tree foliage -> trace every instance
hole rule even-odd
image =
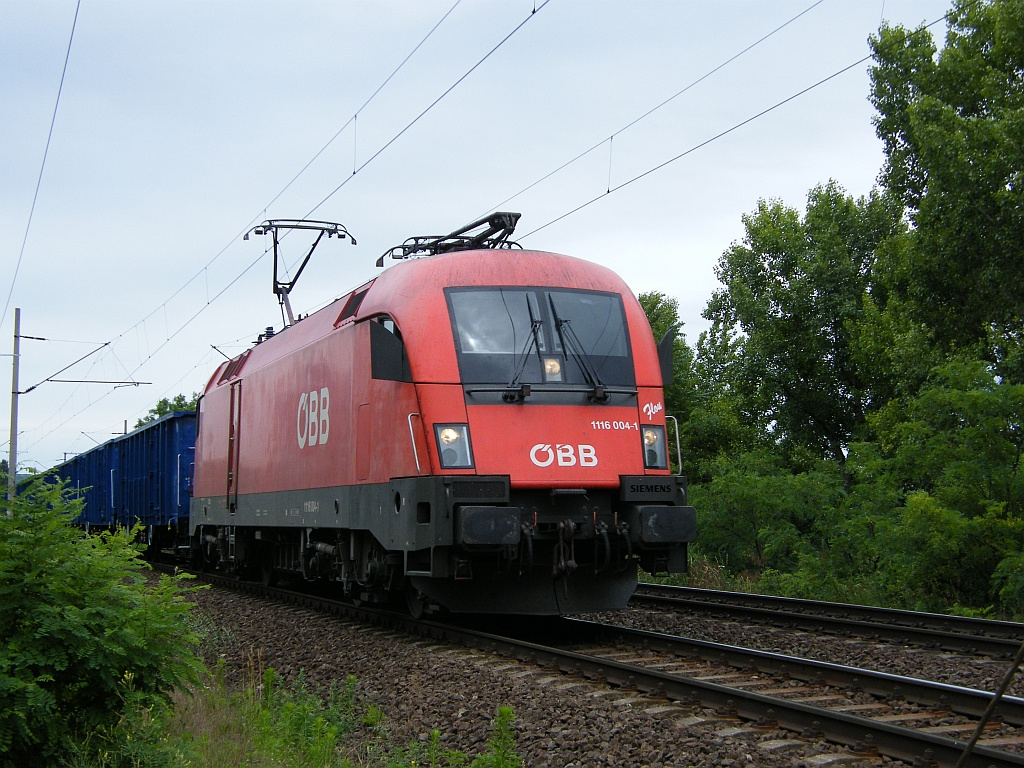
[[[843,462],[847,445],[863,424],[872,399],[858,368],[853,334],[864,313],[864,302],[871,288],[872,269],[880,242],[904,233],[900,209],[880,193],[854,201],[835,182],[811,190],[804,216],[778,202],[759,201],[757,212],[744,216],[745,239],[729,248],[720,260],[716,272],[723,287],[712,296],[704,315],[715,323],[705,349],[725,349],[732,359],[725,376],[746,405],[747,418],[795,460],[827,458]]]
[[[914,223],[914,246],[897,269],[898,287],[912,303],[916,316],[935,331],[939,341],[947,347],[964,347],[984,340],[992,326],[1018,332],[1024,311],[1024,281],[1020,280],[1020,258],[1024,250],[1024,79],[1024,0],[959,0],[947,16],[949,28],[941,53],[927,30],[885,27],[871,42],[877,64],[872,71],[871,99],[878,112],[876,129],[886,148],[886,161],[881,178],[887,189],[901,199]]]
[[[878,190],[854,200],[834,181],[810,190],[804,212],[763,199],[743,220],[745,236],[723,253],[716,270],[721,284],[703,312],[711,324],[692,351],[682,429],[701,533],[697,548],[736,575],[760,580],[760,588],[792,595],[936,610],[960,610],[1024,617],[1024,486],[1020,467],[1024,444],[1024,281],[1020,280],[1024,228],[1024,0],[958,0],[948,16],[948,34],[940,51],[928,30],[884,27],[873,41],[872,99],[886,156]]]
[[[824,507],[815,521],[815,539],[808,539],[796,569],[777,568],[766,585],[788,594],[839,599],[845,590],[848,599],[909,608],[943,611],[955,606],[982,609],[992,605],[1007,615],[1017,615],[1024,606],[1024,582],[1012,568],[1020,564],[1024,542],[1023,485],[1020,470],[1021,443],[1024,436],[1024,389],[995,377],[983,361],[953,361],[937,368],[919,393],[905,405],[895,401],[870,419],[879,436],[875,441],[852,444],[845,468],[851,478],[850,489],[835,506]]]
[[[992,512],[1013,518],[1024,518],[1024,479],[1020,471],[1020,460],[1024,444],[1024,386],[997,377],[983,361],[968,360],[950,362],[936,369],[929,382],[905,410],[897,403],[874,419],[880,443],[889,457],[889,472],[901,478],[904,489],[931,493],[943,504],[970,519]]]
[[[118,722],[125,692],[131,690],[134,701],[163,699],[174,689],[196,679],[201,664],[191,650],[196,640],[182,620],[191,607],[182,594],[180,577],[163,576],[152,586],[139,572],[142,566],[132,533],[122,531],[87,537],[69,524],[80,513],[80,501],[68,498],[62,485],[47,483],[40,475],[11,503],[11,518],[0,514],[0,764],[6,768],[56,764],[72,739]]]
[[[143,417],[137,421],[134,428],[138,428],[154,421],[167,414],[175,412],[196,412],[200,395],[198,392],[194,392],[189,400],[182,394],[176,395],[173,399],[163,398]]]

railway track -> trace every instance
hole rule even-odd
[[[557,680],[561,686],[588,686],[598,689],[593,695],[616,696],[624,706],[638,706],[694,724],[722,720],[725,735],[780,728],[793,736],[770,742],[765,748],[786,749],[787,745],[823,740],[848,748],[850,760],[881,755],[915,765],[956,766],[993,694],[768,653],[570,619],[522,622],[485,632],[475,620],[457,624],[415,620],[402,615],[281,589],[265,589],[253,584],[207,575],[216,584],[359,620],[387,630],[415,635],[440,647],[463,646],[494,661],[480,661],[518,670],[515,674],[538,675],[549,684]],[[1024,743],[1020,726],[1024,724],[1024,700],[1008,698],[1000,702],[998,716],[986,729],[964,766],[1024,766]]]
[[[680,587],[642,584],[631,600],[633,606],[659,608],[681,613],[704,613],[725,618],[807,631],[817,634],[828,633],[843,637],[861,637],[866,639],[1006,659],[1015,655],[1024,639],[1024,624],[874,607]]]
[[[963,740],[970,738],[994,697],[990,693],[806,659],[637,630],[614,629],[605,625],[567,620],[579,625],[577,632],[595,639],[575,649],[579,653],[667,673],[694,686],[690,696],[724,714],[733,713],[760,728],[777,725],[809,737],[820,736],[852,748],[855,754],[878,753],[910,762],[933,760],[937,765],[955,764],[963,750]],[[1001,698],[979,744],[994,751],[1024,749],[1024,699]],[[1016,754],[1000,764],[993,754],[980,754],[978,765],[1024,764],[1024,755]],[[656,690],[669,691],[668,683],[659,679]]]

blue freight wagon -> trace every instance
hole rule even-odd
[[[66,461],[55,468],[57,475],[68,483],[69,489],[77,490],[86,505],[76,522],[89,529],[131,526],[140,523],[145,526],[148,545],[157,549],[173,546],[181,533],[187,543],[189,510],[196,429],[196,413],[179,411],[168,414],[125,435],[117,437],[89,451]]]

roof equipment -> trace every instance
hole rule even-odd
[[[514,231],[521,214],[512,212],[496,212],[443,236],[436,235],[411,237],[400,245],[391,248],[379,257],[376,263],[376,267],[382,267],[385,259],[389,256],[394,259],[416,258],[456,251],[478,249],[499,249],[522,248],[519,244],[509,239]]]
[[[320,241],[325,234],[330,238],[336,236],[340,239],[350,238],[352,245],[356,245],[356,240],[343,225],[332,222],[308,220],[280,219],[278,220],[267,220],[245,233],[243,239],[248,240],[250,234],[263,235],[270,233],[273,239],[274,261],[273,291],[279,298],[279,303],[282,308],[282,317],[286,327],[295,323],[288,296]],[[319,233],[303,259],[293,278],[287,282],[280,280],[278,276],[279,252],[279,238],[278,231],[282,229],[287,230],[311,230]]]

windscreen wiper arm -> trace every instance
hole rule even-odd
[[[576,361],[588,382],[593,388],[590,397],[594,401],[602,403],[607,402],[609,398],[605,385],[601,380],[589,356],[573,330],[568,319],[563,319],[558,315],[553,296],[549,296],[549,302],[555,322],[555,326],[563,347]]]
[[[539,333],[543,324],[542,320],[534,317],[533,311],[528,300],[527,305],[531,323],[530,330],[530,336],[518,358],[511,378],[503,397],[506,402],[511,402],[524,399],[530,395],[530,385],[519,383],[530,353],[535,348],[540,355]]]

